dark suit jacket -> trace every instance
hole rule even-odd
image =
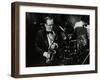
[[[43,53],[46,51],[47,53],[49,45],[47,37],[47,33],[45,29],[41,29],[43,30],[39,30],[37,33],[35,42],[35,46],[37,54],[41,55],[39,57],[42,63],[44,63],[45,59],[45,57],[43,57]],[[60,38],[61,38],[59,34],[61,34],[57,31],[58,30],[54,31],[56,35],[55,39],[54,43],[55,41],[59,46],[61,42]],[[59,55],[59,53],[55,53],[58,55]],[[58,35],[59,35],[59,36],[58,37]]]

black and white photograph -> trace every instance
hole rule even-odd
[[[16,2],[12,4],[12,54],[11,58],[12,64],[12,76],[15,77],[29,77],[50,76],[61,75],[78,74],[93,73],[97,73],[97,7],[90,6],[68,5],[47,4],[32,3]]]
[[[90,62],[90,51],[89,47],[90,35],[89,30],[90,32],[90,16],[88,15],[79,15],[63,14],[59,14],[35,13],[26,12],[26,67],[43,66],[52,66],[69,65],[80,65],[89,64]]]

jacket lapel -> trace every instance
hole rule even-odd
[[[47,37],[47,34],[45,30],[43,33],[45,46],[48,50],[49,44]]]

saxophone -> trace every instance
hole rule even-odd
[[[51,65],[54,60],[54,57],[56,53],[57,46],[56,42],[55,44],[56,44],[54,49],[53,50],[51,46],[53,45],[51,45],[48,49],[48,54],[50,54],[50,57],[48,58],[46,58],[46,63],[49,64],[51,63]],[[54,44],[54,43],[55,42],[51,43]]]

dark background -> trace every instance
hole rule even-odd
[[[67,31],[68,29],[67,33],[69,33],[73,32],[72,27],[73,29],[73,25],[76,24],[74,23],[80,20],[82,20],[89,24],[89,16],[87,15],[71,15],[65,14],[67,15],[63,14],[48,14],[44,13],[46,14],[42,13],[34,13],[26,12],[26,67],[30,67],[39,66],[39,62],[40,62],[38,58],[40,56],[36,53],[34,43],[35,41],[36,33],[39,29],[43,28],[44,22],[44,18],[49,15],[50,17],[50,15],[53,16],[55,23],[55,25],[61,25],[63,27],[67,27]]]

